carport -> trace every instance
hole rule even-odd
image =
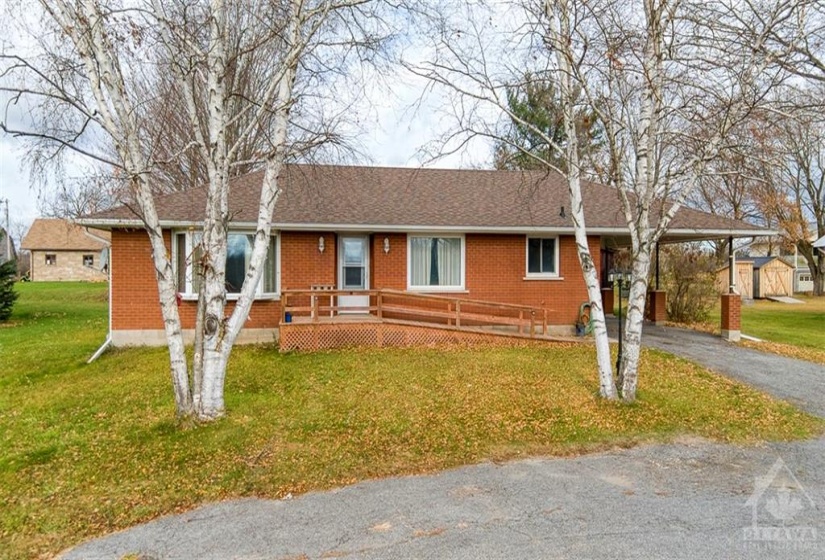
[[[739,221],[702,213],[685,207],[677,215],[670,227],[660,239],[653,252],[654,277],[651,283],[647,297],[646,320],[655,324],[663,324],[667,319],[667,293],[661,289],[660,276],[660,249],[662,245],[707,241],[718,241],[727,240],[728,253],[727,280],[717,280],[723,287],[721,295],[721,328],[722,338],[731,341],[739,341],[741,336],[741,295],[740,283],[734,271],[738,270],[734,240],[774,235],[778,232]],[[617,250],[631,247],[630,235],[603,235],[601,249],[602,296],[605,310],[611,311],[614,307],[615,287],[609,279],[610,274],[615,268],[614,254]],[[685,223],[695,224],[698,218],[707,223],[707,227],[691,228],[683,227]]]

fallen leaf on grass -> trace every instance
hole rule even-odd
[[[414,532],[414,537],[430,537],[437,536],[445,532],[444,528],[440,527],[428,530],[423,530],[419,529]]]

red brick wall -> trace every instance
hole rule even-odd
[[[160,309],[155,270],[151,257],[151,247],[145,230],[112,230],[112,248],[110,256],[110,277],[112,293],[112,328],[116,330],[147,329],[164,329]],[[168,247],[171,239],[168,234],[164,236]]]
[[[336,265],[337,239],[335,234],[330,232],[282,232],[280,244],[281,252],[281,289],[310,289],[312,284],[325,284],[337,286],[336,281]],[[319,239],[322,235],[324,239],[324,253],[319,252]]]
[[[146,233],[142,230],[112,230],[111,268],[112,276],[112,312],[113,330],[163,330],[156,279],[151,257],[151,247]],[[284,232],[281,238],[281,289],[309,289],[312,284],[335,284],[336,266],[336,237],[334,233],[318,233]],[[276,328],[280,320],[280,301],[259,301],[254,304],[246,325],[251,328]],[[189,329],[194,327],[196,306],[194,301],[181,301],[180,311],[183,328]],[[325,249],[322,254],[318,249],[318,239],[321,234],[325,239]],[[168,248],[171,242],[170,232],[166,231],[164,236]],[[230,300],[226,312],[231,312],[233,304]]]
[[[469,298],[543,307],[551,311],[548,318],[548,323],[560,325],[571,325],[576,322],[580,304],[588,299],[586,289],[578,260],[575,242],[573,236],[561,236],[559,244],[559,275],[565,280],[524,280],[526,273],[526,235],[466,235],[466,286]],[[599,259],[600,240],[596,237],[589,237],[590,250],[599,275],[600,257]]]
[[[465,286],[468,293],[443,292],[445,294],[474,299],[545,307],[552,311],[550,318],[550,324],[572,325],[576,321],[580,304],[587,299],[586,289],[579,264],[574,238],[570,236],[561,237],[559,259],[560,275],[565,280],[524,280],[526,273],[526,235],[468,234],[465,238],[466,269]],[[372,246],[372,287],[405,290],[407,285],[407,243],[405,234],[375,234]],[[601,260],[599,256],[600,240],[596,237],[590,237],[590,248],[598,271]],[[386,236],[390,241],[390,252],[386,255],[383,251],[383,240]]]
[[[565,280],[524,280],[526,273],[525,235],[467,234],[466,239],[466,293],[461,295],[468,298],[540,306],[551,310],[550,319],[551,324],[571,325],[576,321],[579,306],[587,297],[577,257],[574,239],[569,236],[560,238],[560,274]],[[154,269],[148,237],[143,230],[113,230],[112,235],[111,268],[113,304],[112,308],[113,328],[117,330],[163,330]],[[281,237],[281,289],[307,289],[313,284],[336,284],[337,269],[336,262],[337,236],[331,232],[282,232]],[[371,235],[371,288],[407,289],[406,260],[407,243],[405,234],[378,234]],[[260,301],[255,303],[246,326],[253,328],[274,328],[280,320],[280,303],[275,301]],[[195,302],[183,301],[180,308],[184,328],[194,327]],[[590,246],[597,268],[599,264],[599,238],[591,237]],[[318,240],[321,234],[325,239],[325,252],[319,253]],[[390,253],[383,252],[383,241],[386,236],[390,241]],[[165,238],[169,248],[171,235],[166,231]]]
[[[400,233],[381,234],[377,233],[372,236],[372,247],[370,259],[371,269],[370,286],[375,289],[388,289],[405,290],[407,286],[406,258],[407,250],[406,234]],[[390,243],[390,249],[388,253],[384,253],[384,241],[386,237]]]
[[[647,308],[646,319],[656,324],[664,323],[667,319],[667,299],[666,292],[662,290],[650,290],[647,295]]]

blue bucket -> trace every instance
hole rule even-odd
[[[292,321],[292,316],[291,312],[286,312],[285,315],[285,322],[287,323],[291,323]]]

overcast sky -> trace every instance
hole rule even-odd
[[[424,157],[419,154],[419,149],[445,131],[451,124],[439,110],[437,98],[413,110],[411,107],[419,97],[424,84],[419,79],[398,80],[394,95],[384,96],[379,100],[364,101],[371,105],[369,110],[364,109],[366,132],[359,139],[366,156],[364,163],[372,163],[377,165],[409,167],[422,165],[442,167],[456,167],[479,166],[491,160],[490,148],[480,142],[473,144],[462,153],[447,156],[435,162],[424,161]],[[9,198],[11,221],[20,220],[30,223],[38,214],[38,192],[30,183],[27,170],[21,167],[21,162],[25,154],[20,140],[0,133],[0,199]]]
[[[439,95],[430,88],[426,97],[421,97],[428,85],[427,81],[397,66],[388,73],[386,67],[377,75],[365,77],[363,83],[374,85],[353,109],[362,131],[354,141],[361,155],[356,163],[386,166],[415,167],[421,166],[458,168],[487,166],[492,160],[492,149],[486,140],[475,140],[466,144],[460,152],[431,161],[421,150],[455,126],[456,121],[447,108],[451,106],[443,91]],[[28,171],[22,165],[25,155],[23,142],[0,132],[0,199],[9,199],[12,225],[17,221],[29,224],[38,214],[39,189],[32,185]],[[30,37],[0,21],[0,49],[10,48],[25,55],[26,44],[34,44],[33,38],[42,28],[35,22],[26,26]],[[1,110],[6,109],[0,119],[19,128],[28,129],[29,120],[25,107],[8,107],[0,97]],[[416,63],[429,58],[431,53],[414,39],[407,46],[404,59]],[[67,165],[66,173],[78,176],[82,174],[80,166]],[[19,10],[14,13],[16,18],[24,17]]]

